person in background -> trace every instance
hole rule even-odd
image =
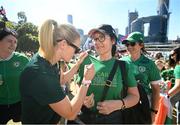
[[[17,34],[16,32],[12,30],[7,28],[2,28],[4,29],[0,29],[0,124],[6,124],[8,121],[12,119],[14,122],[18,122],[22,120],[20,119],[21,115],[21,103],[19,87],[19,80],[20,74],[23,70],[25,66],[28,62],[29,61],[27,57],[24,55],[17,52],[15,52],[17,45]]]
[[[178,47],[176,48],[171,51],[170,58],[169,63],[170,61],[170,65],[173,65],[175,67],[174,70],[175,81],[175,85],[169,90],[167,95],[171,98],[171,97],[175,99],[177,103],[176,102],[177,112],[177,124],[180,124],[180,47]]]
[[[103,99],[102,101],[103,91],[107,80],[116,59],[114,57],[116,49],[116,43],[117,39],[115,31],[112,26],[107,24],[104,24],[99,27],[91,30],[90,29],[89,35],[95,47],[96,52],[98,53],[98,57],[97,58],[89,55],[83,62],[80,68],[79,69],[79,75],[78,84],[82,85],[83,77],[83,73],[84,69],[83,66],[87,64],[93,63],[95,68],[96,73],[93,79],[84,102],[84,106],[82,110],[82,115],[80,115],[80,121],[81,119],[84,123],[91,124],[99,124],[97,123],[106,124],[112,124],[116,123],[117,124],[122,122],[119,115],[110,119],[102,119],[95,116],[107,116],[107,117],[111,115],[111,113],[118,113],[117,111],[122,109],[131,107],[138,103],[139,97],[136,81],[132,73],[127,64],[126,63],[125,68],[127,72],[127,87],[128,85],[127,95],[124,99],[120,96],[123,88],[122,78],[124,74],[121,74],[120,68],[118,67],[108,91],[104,101]]]
[[[158,60],[155,60],[155,63],[160,72],[164,71],[165,69],[165,64],[164,60],[160,59],[156,59]]]
[[[162,53],[160,52],[159,52],[155,54],[155,60],[163,59],[164,57]]]
[[[145,51],[144,42],[144,37],[142,33],[138,32],[132,32],[132,33],[128,35],[128,37],[124,40],[121,42],[126,45],[128,52],[129,50],[129,55],[121,59],[131,64],[133,71],[134,69],[134,74],[137,81],[142,84],[149,98],[151,107],[151,111],[152,111],[151,115],[152,119],[152,123],[153,123],[155,119],[155,115],[157,114],[158,110],[158,105],[160,94],[160,88],[159,84],[161,81],[160,73],[157,67],[153,61],[144,55],[148,53]],[[148,108],[147,110],[149,110]]]
[[[56,21],[49,19],[44,22],[41,27],[39,33],[39,45],[40,45],[38,53],[34,55],[21,75],[20,82],[20,90],[22,98],[22,123],[25,124],[57,124],[62,116],[67,119],[74,119],[79,112],[83,103],[89,86],[91,82],[91,80],[94,76],[94,69],[93,64],[87,65],[85,66],[85,70],[83,76],[83,81],[77,94],[71,101],[65,94],[61,85],[68,82],[78,70],[79,66],[85,57],[88,55],[87,52],[82,53],[78,62],[67,72],[63,72],[63,75],[60,74],[61,69],[58,69],[57,63],[61,60],[66,62],[70,61],[74,54],[79,52],[80,42],[80,36],[77,31],[72,25],[64,24],[58,25]]]

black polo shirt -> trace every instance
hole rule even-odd
[[[45,123],[47,124],[52,123],[56,123],[60,120],[60,116],[55,113],[50,107],[49,104],[58,102],[65,98],[65,94],[62,89],[60,85],[60,78],[59,71],[56,65],[51,65],[48,61],[36,54],[28,64],[24,71],[22,72],[20,80],[20,89],[22,100],[22,123],[32,123],[30,124],[39,123]]]

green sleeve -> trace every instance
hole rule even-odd
[[[126,62],[126,67],[127,71],[126,69],[127,73],[127,79],[128,85],[129,87],[133,87],[137,86],[137,82],[136,81],[134,72],[132,68],[131,69],[131,64],[127,63]]]
[[[159,70],[158,69],[154,62],[152,60],[150,67],[149,74],[150,72],[149,76],[149,80],[152,81],[156,81],[161,79]]]

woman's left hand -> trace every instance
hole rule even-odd
[[[102,102],[98,102],[97,104],[97,108],[99,111],[99,113],[108,115],[109,114],[114,111],[115,111],[113,103],[113,100],[106,100]]]

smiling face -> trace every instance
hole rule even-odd
[[[12,54],[12,52],[14,52],[17,46],[17,41],[16,37],[15,37],[12,35],[7,35],[7,36],[3,38],[0,42],[0,57],[2,58],[6,58]]]
[[[97,32],[92,36],[92,40],[94,44],[96,50],[99,55],[100,56],[101,56],[111,53],[112,46],[114,43],[114,41],[112,41],[110,36],[109,35],[98,32]]]

